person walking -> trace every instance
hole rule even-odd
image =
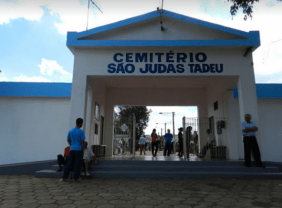
[[[170,132],[170,129],[167,130],[168,133],[165,134],[165,147],[164,156],[170,156],[171,152],[171,145],[173,136],[172,135]]]
[[[139,139],[140,151],[140,155],[142,155],[142,151],[144,150],[144,155],[146,155],[145,150],[145,146],[146,140],[144,136],[141,136]]]
[[[157,156],[158,148],[157,137],[158,137],[156,133],[156,129],[153,129],[153,131],[151,135],[152,141],[151,145],[152,143],[152,154],[154,157]],[[154,151],[155,148],[155,153]]]
[[[68,133],[67,140],[71,143],[69,156],[68,157],[67,163],[64,169],[63,177],[59,180],[64,181],[69,177],[69,175],[72,168],[73,168],[74,175],[73,178],[73,182],[77,181],[80,175],[81,168],[83,160],[82,151],[84,147],[85,134],[84,134],[83,130],[79,129],[81,128],[83,124],[83,120],[82,118],[78,118],[77,120],[76,118],[76,127],[72,128]]]
[[[255,134],[257,130],[258,132],[258,128],[255,123],[250,121],[251,120],[251,116],[250,114],[246,114],[245,116],[245,120],[241,125],[242,132],[244,145],[245,165],[247,167],[251,167],[251,152],[253,152],[253,153],[257,167],[264,167],[264,165],[262,164],[260,152],[256,137]]]
[[[182,131],[183,133],[183,128],[182,127],[178,129],[179,131],[178,135],[178,139],[179,147],[178,156],[181,157],[183,156],[183,135]]]

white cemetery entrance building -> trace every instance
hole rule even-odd
[[[227,135],[226,145],[228,159],[235,159],[243,158],[243,147],[240,126],[240,122],[244,121],[244,116],[247,112],[252,115],[252,120],[259,126],[258,108],[252,56],[252,52],[260,45],[259,31],[244,32],[177,14],[165,10],[161,13],[156,11],[140,16],[97,28],[82,32],[68,32],[67,45],[74,55],[74,68],[71,100],[70,127],[73,127],[75,120],[80,117],[84,119],[84,130],[90,144],[94,144],[94,134],[95,124],[98,129],[99,141],[106,146],[106,156],[111,156],[113,152],[113,121],[114,105],[130,106],[198,106],[198,116],[203,118],[214,117],[228,117],[228,128],[224,129]],[[234,99],[233,90],[238,87],[239,100]],[[205,129],[201,128],[199,134],[205,135]],[[261,138],[259,130],[258,135],[258,143],[261,144]],[[205,144],[206,140],[201,138],[201,147]],[[260,145],[263,156],[264,146]],[[217,109],[213,108],[216,103]]]

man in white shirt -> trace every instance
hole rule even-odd
[[[140,151],[140,155],[142,155],[142,151],[144,150],[144,155],[146,155],[145,150],[145,146],[146,140],[144,136],[141,136],[139,139]]]
[[[208,135],[207,141],[206,145],[202,148],[201,154],[197,154],[198,157],[203,158],[205,157],[207,150],[213,148],[211,147],[215,146],[215,137],[211,134],[210,129],[207,129],[206,132]]]
[[[250,114],[246,114],[245,116],[245,120],[241,125],[242,132],[244,145],[245,165],[246,167],[250,167],[251,165],[251,152],[252,150],[256,163],[256,165],[259,167],[264,167],[261,160],[260,152],[255,135],[256,131],[258,131],[258,128],[255,123],[250,121],[251,120],[251,116]]]

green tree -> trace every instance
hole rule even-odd
[[[243,9],[244,16],[244,20],[247,20],[248,17],[252,18],[253,8],[254,3],[259,2],[259,0],[228,0],[228,2],[232,2],[232,5],[230,9],[230,12],[232,16],[235,16],[236,14],[239,9]],[[280,2],[282,1],[282,0],[276,0]]]
[[[135,116],[136,120],[136,140],[139,140],[140,136],[145,133],[144,132],[144,131],[148,125],[150,113],[151,113],[151,109],[150,111],[146,106],[118,106],[119,112],[118,114],[115,114],[116,119],[131,118]],[[129,126],[130,129],[132,129],[132,126]]]

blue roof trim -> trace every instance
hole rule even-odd
[[[0,82],[0,96],[5,96],[26,97],[71,97],[71,93],[72,83],[39,83],[19,82]]]
[[[91,29],[92,30],[89,30],[78,33],[77,34],[76,38],[78,39],[81,38],[91,35],[97,34],[103,32],[121,27],[135,23],[149,19],[156,17],[157,17],[161,14],[156,11],[152,12],[131,18],[117,22],[103,26]]]
[[[27,97],[71,97],[72,83],[39,83],[17,82],[0,82],[0,96],[4,96]],[[282,98],[282,84],[256,84],[257,98]],[[237,88],[233,90],[234,98],[238,98],[238,92]]]
[[[133,46],[137,47],[158,46],[172,46],[178,47],[191,46],[260,46],[260,42],[259,38],[254,38],[247,40],[192,40],[76,40],[76,39],[72,37],[68,37],[67,44],[69,46],[82,46],[86,47],[97,46]]]
[[[217,30],[233,34],[247,38],[248,39],[236,40],[186,40],[172,41],[143,40],[118,40],[114,41],[108,40],[79,40],[81,38],[96,34],[114,29],[135,23],[157,17],[161,14],[159,12],[155,11],[139,16],[131,18],[107,25],[92,29],[87,31],[79,32],[68,32],[67,37],[67,46],[138,46],[178,46],[260,46],[260,36],[258,31],[246,32],[204,21],[189,17],[164,10],[162,14],[163,16],[167,16],[173,18],[190,23]]]
[[[257,99],[258,98],[282,98],[282,84],[256,84]],[[233,92],[234,98],[238,98],[238,90],[236,87]]]
[[[224,32],[231,33],[236,35],[241,36],[248,38],[250,37],[249,34],[249,33],[231,28],[216,24],[193,18],[186,16],[178,14],[168,11],[164,10],[163,15],[166,16],[181,20],[187,22],[199,25],[205,27],[206,27]]]

